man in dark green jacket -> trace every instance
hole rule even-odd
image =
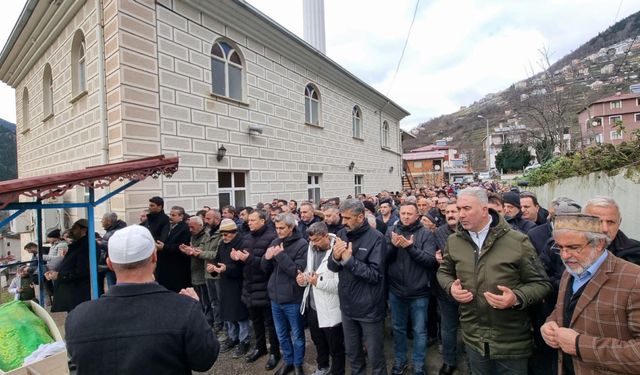
[[[533,247],[526,236],[512,229],[501,216],[487,207],[488,200],[486,191],[480,188],[467,188],[459,193],[457,204],[459,211],[459,230],[449,237],[444,261],[437,274],[438,280],[444,290],[460,303],[460,321],[472,374],[527,374],[527,358],[532,354],[532,335],[528,307],[541,301],[551,290],[551,285]]]

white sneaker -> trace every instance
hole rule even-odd
[[[328,368],[320,368],[316,369],[316,371],[311,375],[327,375],[329,374],[331,370],[330,367],[326,367]]]

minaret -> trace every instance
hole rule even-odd
[[[324,0],[303,0],[303,16],[304,36],[304,40],[324,54],[326,54],[325,39],[324,7]]]

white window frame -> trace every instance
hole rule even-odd
[[[352,109],[352,138],[363,139],[363,128],[362,115],[362,111],[358,105],[354,105]]]
[[[231,173],[231,187],[222,187],[218,186],[218,198],[220,207],[223,206],[220,198],[220,194],[229,194],[229,204],[235,207],[238,207],[235,197],[235,193],[238,191],[244,191],[244,206],[248,205],[247,204],[248,193],[247,189],[248,181],[248,174],[244,171],[220,170],[218,172],[218,185],[221,181],[220,174],[223,173]],[[244,187],[235,187],[235,174],[244,174]]]
[[[599,133],[595,135],[594,140],[596,144],[603,144],[603,134],[601,133]]]
[[[618,109],[622,108],[622,100],[617,100],[615,101],[611,101],[610,104],[610,109]]]
[[[640,98],[636,98],[636,106],[640,106]]]
[[[51,66],[47,63],[44,68],[43,75],[43,121],[47,120],[53,116],[53,103],[54,105],[53,96],[53,80]]]
[[[232,100],[243,102],[245,93],[244,86],[245,78],[244,59],[238,48],[232,43],[225,39],[220,39],[213,43],[210,54],[211,62],[211,92],[215,95],[228,98]],[[216,75],[214,61],[215,60],[223,63],[224,92],[217,92],[215,88],[214,76]],[[230,76],[229,69],[230,67],[234,67],[240,70],[240,82],[238,83],[239,87],[235,88],[240,92],[240,96],[231,96]],[[220,48],[223,56],[214,55],[214,49],[216,46]],[[239,63],[232,61],[234,54],[238,56]],[[228,48],[228,50],[224,46],[225,44]]]
[[[390,130],[389,123],[385,120],[382,125],[382,147],[385,148],[389,148],[389,144]]]
[[[355,196],[362,194],[362,190],[363,186],[364,175],[359,174],[355,174],[357,175],[354,175],[354,190]]]
[[[634,116],[634,122],[640,122],[640,113],[635,113]]]
[[[86,60],[86,44],[84,35],[82,30],[77,30],[72,41],[71,57],[72,63],[72,98],[71,103],[75,102],[80,97],[86,93],[87,89]]]
[[[322,174],[313,173],[309,173],[307,177],[307,183],[308,201],[315,203],[317,205],[319,205],[321,197],[322,189],[321,184],[322,186]]]
[[[622,116],[620,115],[613,115],[615,116],[610,116],[608,117],[608,121],[609,125],[615,125],[616,120],[618,120],[622,121]]]
[[[610,139],[613,140],[622,140],[624,135],[622,130],[618,130],[620,129],[616,130],[611,130],[610,133]]]
[[[310,83],[305,86],[305,123],[311,125],[320,126],[321,109],[320,102],[320,93],[317,87]],[[314,118],[314,107],[316,116]]]

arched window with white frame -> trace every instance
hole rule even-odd
[[[46,120],[53,116],[53,83],[51,67],[49,64],[45,64],[43,75],[43,120]]]
[[[212,90],[215,95],[227,97],[239,101],[243,101],[243,59],[238,50],[228,42],[223,40],[219,40],[213,44],[211,51]]]
[[[389,148],[389,136],[390,132],[389,129],[389,125],[387,121],[385,120],[382,125],[382,147],[387,148]]]
[[[305,88],[305,123],[315,125],[320,125],[320,96],[317,87],[309,83]]]
[[[87,89],[86,60],[86,47],[84,35],[82,30],[77,30],[74,35],[72,43],[71,57],[72,63],[72,95],[74,98],[85,93]]]
[[[363,138],[362,125],[362,112],[360,108],[356,105],[352,108],[352,137],[361,139]]]

